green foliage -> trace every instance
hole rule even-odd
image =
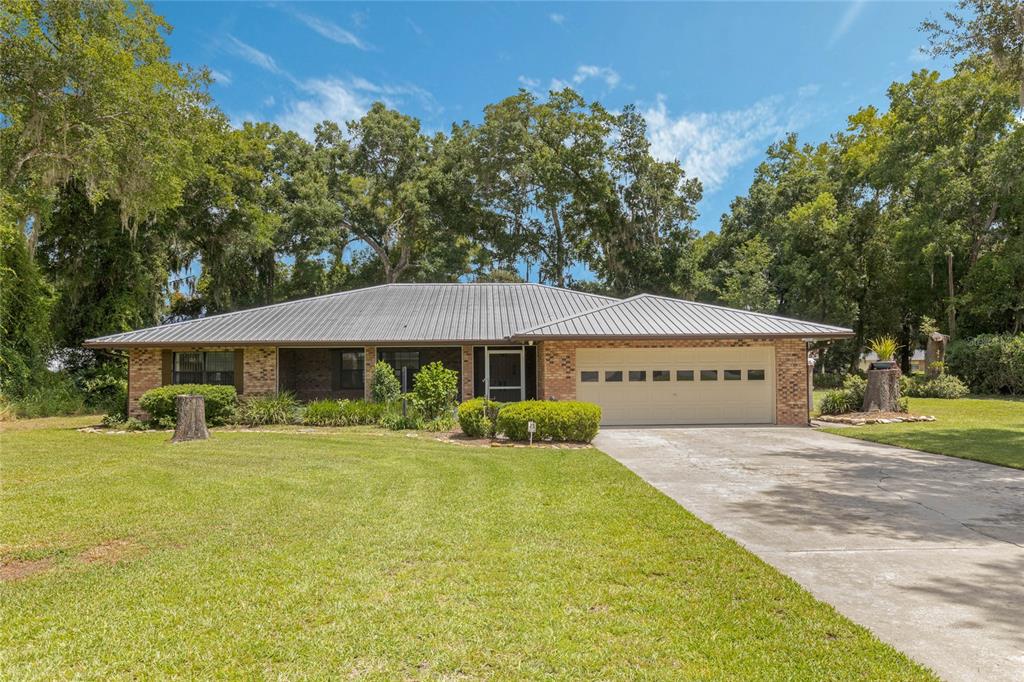
[[[869,341],[868,346],[871,351],[875,353],[880,361],[890,361],[894,359],[899,348],[899,344],[895,338],[891,336],[882,336]]]
[[[528,422],[533,421],[537,424],[534,440],[547,440],[577,442],[590,442],[598,433],[602,411],[599,406],[592,403],[573,401],[544,401],[532,400],[507,404],[499,411],[497,421],[497,430],[513,440],[523,441],[529,439]]]
[[[957,377],[950,374],[941,374],[932,379],[919,375],[908,377],[906,382],[901,382],[901,394],[910,397],[927,398],[957,399],[966,397],[970,392],[968,386]]]
[[[85,396],[70,376],[63,372],[52,372],[45,370],[35,376],[29,388],[19,397],[10,400],[10,407],[15,416],[29,418],[81,414],[86,411]]]
[[[342,408],[339,401],[331,399],[310,401],[306,406],[302,414],[302,423],[307,425],[322,426],[342,426]]]
[[[180,395],[200,395],[204,397],[204,406],[207,425],[222,425],[234,416],[237,394],[234,386],[195,384],[182,384],[165,386],[147,390],[139,399],[140,408],[147,413],[153,421],[168,419],[173,424],[176,417],[175,396]]]
[[[842,386],[846,378],[846,374],[838,373],[832,373],[816,372],[812,377],[814,389],[834,389]]]
[[[844,379],[842,388],[829,391],[823,396],[819,409],[822,414],[833,415],[861,411],[867,386],[867,380],[857,375],[849,375]]]
[[[505,404],[484,398],[479,397],[462,402],[458,408],[458,422],[464,434],[473,438],[494,437],[496,433],[497,416],[500,410]]]
[[[416,376],[414,387],[410,395],[413,405],[426,420],[434,420],[440,417],[450,417],[455,404],[458,393],[458,373],[453,370],[446,369],[441,362],[433,362],[421,368]]]
[[[0,209],[0,393],[12,401],[24,397],[45,371],[52,338],[50,327],[51,292],[29,254],[25,238],[12,223],[8,224]]]
[[[296,422],[299,404],[292,393],[285,391],[271,395],[247,397],[239,400],[236,410],[235,419],[238,423],[253,426],[290,424]]]
[[[768,244],[758,235],[738,247],[732,262],[725,267],[724,284],[720,294],[720,301],[728,306],[757,312],[774,313],[777,307],[770,279],[770,269],[774,256]]]
[[[371,425],[380,423],[385,417],[395,412],[396,408],[393,404],[378,403],[361,400],[319,400],[310,402],[306,405],[302,420],[304,424],[320,426],[342,426]]]
[[[422,430],[427,426],[427,421],[420,415],[414,411],[410,411],[407,415],[403,416],[400,412],[390,412],[382,416],[378,425],[390,430]]]
[[[952,342],[947,350],[946,363],[949,372],[962,378],[974,393],[1001,393],[1019,395],[1024,394],[1024,333],[1013,335],[982,335],[972,338]]]
[[[99,410],[126,415],[127,411],[128,389],[127,379],[112,373],[100,373],[93,377],[84,380],[83,385],[84,398],[89,407]]]
[[[387,362],[379,361],[374,366],[371,390],[372,399],[378,403],[391,403],[396,401],[400,398],[401,392],[401,385],[393,368]]]

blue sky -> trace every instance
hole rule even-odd
[[[919,51],[925,37],[916,29],[922,18],[939,16],[947,4],[922,2],[718,3],[645,4],[523,3],[486,4],[158,2],[153,5],[175,28],[169,39],[174,59],[211,68],[217,81],[210,89],[219,107],[235,121],[269,120],[307,135],[323,117],[341,121],[359,116],[377,98],[421,120],[426,131],[446,130],[453,121],[479,121],[483,107],[524,87],[541,93],[565,83],[614,110],[633,102],[646,115],[655,154],[679,159],[690,174],[701,178],[706,188],[697,227],[715,230],[732,197],[745,192],[767,145],[788,131],[797,131],[804,140],[819,141],[843,127],[847,116],[866,104],[885,105],[885,89],[894,80],[905,80],[914,70],[941,66]]]

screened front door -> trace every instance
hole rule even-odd
[[[486,380],[489,398],[501,402],[513,402],[525,399],[525,371],[523,351],[519,350],[487,350],[487,371]]]

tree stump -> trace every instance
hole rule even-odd
[[[867,374],[867,384],[862,408],[863,412],[881,411],[886,412],[896,412],[900,394],[900,382],[901,370],[897,367],[890,369],[868,369]]]
[[[934,378],[943,373],[938,369],[943,365],[937,365],[937,363],[945,363],[945,357],[946,345],[949,340],[949,336],[936,332],[934,332],[929,335],[927,342],[925,360],[925,370],[928,378]]]
[[[174,435],[171,441],[175,443],[187,441],[209,439],[209,434],[205,422],[205,398],[200,395],[179,395],[175,397],[176,413],[176,423]]]

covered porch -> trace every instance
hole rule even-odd
[[[437,361],[459,375],[459,401],[486,394],[496,401],[509,402],[537,398],[537,348],[531,345],[470,346],[419,345],[414,346],[312,347],[279,347],[277,354],[278,391],[290,391],[301,401],[324,399],[370,399],[373,369],[378,360],[387,362],[394,370],[405,391],[413,389],[416,375],[422,367]]]

